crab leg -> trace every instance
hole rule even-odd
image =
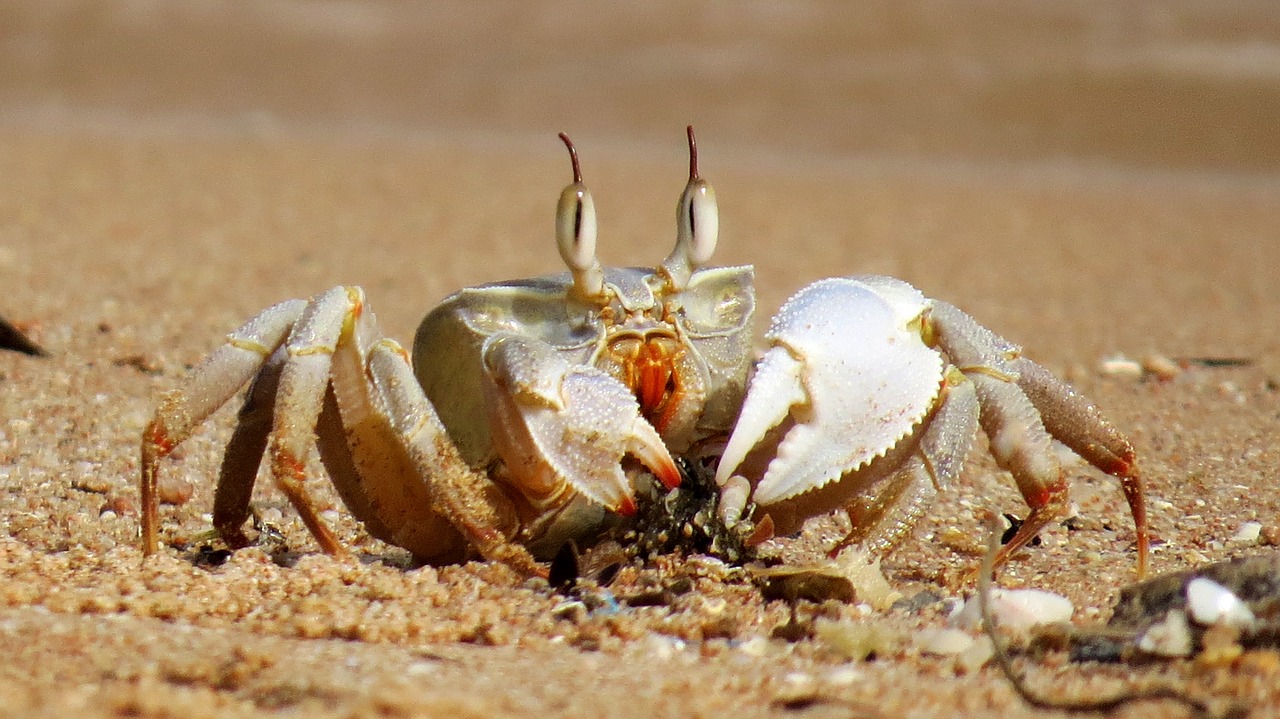
[[[324,551],[339,555],[344,550],[315,510],[306,491],[303,457],[312,443],[331,375],[353,466],[364,481],[357,481],[347,464],[336,464],[335,484],[360,519],[375,519],[372,528],[393,533],[389,539],[414,548],[415,532],[432,529],[438,522],[415,526],[426,511],[438,511],[471,539],[486,558],[498,559],[529,575],[542,572],[526,551],[507,542],[481,488],[488,482],[470,471],[446,436],[441,423],[412,376],[405,353],[391,341],[375,342],[368,369],[389,412],[367,393],[360,345],[378,335],[372,318],[365,316],[363,292],[357,287],[337,287],[316,298],[295,326],[288,344],[289,357],[282,372],[270,444],[272,475]],[[395,359],[388,368],[381,359],[389,355]]]
[[[1138,545],[1138,575],[1145,575],[1149,540],[1142,487],[1133,463],[1133,449],[1120,433],[1102,419],[1097,409],[1064,384],[1050,377],[1048,371],[1020,357],[1020,349],[981,326],[959,309],[944,302],[934,302],[931,318],[940,345],[975,384],[982,410],[980,420],[998,465],[1010,471],[1031,511],[1024,523],[996,557],[997,566],[1032,539],[1045,525],[1066,513],[1068,481],[1052,449],[1052,438],[1058,438],[1095,466],[1120,480],[1134,518]]]
[[[269,447],[271,473],[276,485],[295,508],[304,524],[326,554],[344,554],[343,548],[316,510],[306,490],[305,459],[313,441],[329,377],[334,353],[341,334],[363,310],[363,298],[359,288],[335,287],[318,296],[309,304],[291,332],[287,345],[288,358],[281,374]]]
[[[249,516],[251,495],[267,444],[272,422],[280,377],[286,354],[280,347],[268,359],[254,378],[246,394],[246,398],[238,414],[235,429],[225,451],[215,491],[213,513],[213,524],[220,537],[233,549],[248,546],[249,541],[241,528]]]
[[[1101,471],[1118,478],[1135,522],[1135,533],[1138,558],[1138,577],[1144,577],[1147,569],[1150,541],[1143,484],[1136,462],[1136,454],[1129,440],[1101,416],[1100,410],[1091,402],[1040,365],[1026,358],[1019,358],[1015,363],[1019,373],[1018,384],[1038,410],[1047,429],[1051,434]]]
[[[192,380],[187,387],[169,393],[162,401],[154,417],[143,433],[140,462],[140,492],[142,547],[144,557],[158,550],[158,509],[156,495],[159,461],[186,439],[199,424],[221,406],[258,371],[265,359],[282,343],[306,305],[303,300],[289,300],[267,309],[227,336],[226,343],[210,354],[192,374]]]
[[[434,513],[416,490],[422,483],[418,471],[398,448],[399,441],[365,380],[365,364],[350,332],[341,333],[333,357],[330,388],[325,395],[316,427],[317,445],[326,470],[347,507],[371,535],[410,550],[419,559],[430,562],[463,559],[462,539],[442,517]],[[214,500],[213,525],[232,549],[248,545],[242,526],[248,518],[251,494],[272,427],[280,376],[288,354],[281,348],[271,355],[250,386],[222,464]],[[365,311],[353,321],[357,328],[367,328],[363,334],[377,333],[371,312]],[[348,441],[348,434],[359,458],[358,464]],[[340,411],[337,395],[342,395],[344,412]],[[397,527],[392,530],[382,516]]]

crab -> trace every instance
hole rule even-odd
[[[457,562],[477,554],[531,575],[545,575],[544,561],[565,543],[636,512],[636,484],[646,481],[675,489],[682,479],[675,456],[715,463],[719,515],[728,526],[750,518],[758,536],[794,533],[808,518],[843,510],[852,528],[833,550],[856,543],[883,554],[900,540],[938,492],[957,479],[980,427],[997,464],[1011,473],[1030,512],[996,561],[1000,564],[1067,509],[1068,480],[1053,447],[1056,439],[1120,482],[1135,523],[1138,573],[1145,573],[1149,542],[1142,484],[1131,444],[1091,403],[1007,342],[949,303],[929,299],[905,281],[879,276],[854,276],[816,281],[788,300],[774,318],[758,362],[751,330],[755,305],[752,266],[710,266],[719,235],[715,193],[699,173],[696,141],[689,127],[689,180],[678,202],[676,247],[656,268],[605,268],[596,257],[597,220],[573,143],[562,134],[572,162],[573,182],[559,196],[556,241],[568,273],[462,289],[429,312],[418,329],[411,354],[381,333],[361,288],[346,285],[270,307],[237,329],[162,401],[141,440],[142,553],[159,549],[157,479],[161,460],[243,387],[249,385],[215,488],[213,525],[230,547],[246,546],[250,496],[265,451],[272,477],[324,552],[346,552],[307,493],[307,458],[313,444],[342,501],[372,536],[406,549],[424,563]]]

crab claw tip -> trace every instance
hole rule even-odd
[[[785,420],[794,406],[807,403],[808,399],[802,380],[803,364],[782,347],[774,347],[766,352],[758,366],[755,380],[744,404],[737,424],[725,448],[717,471],[716,482],[722,487],[755,446],[775,427]]]
[[[670,462],[658,472],[656,474],[660,482],[668,489],[674,489],[680,486],[682,479],[679,471],[674,462]]]
[[[620,514],[626,517],[630,517],[635,515],[637,511],[637,504],[632,496],[627,495],[623,497],[621,502],[615,511]]]
[[[675,462],[657,432],[638,415],[627,443],[626,452],[632,455],[650,470],[668,490],[679,486],[681,482],[681,474]]]

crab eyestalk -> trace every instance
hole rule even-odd
[[[596,255],[597,223],[593,199],[589,191],[583,183],[576,149],[566,134],[560,132],[559,136],[569,150],[573,172],[573,182],[563,190],[558,201],[556,217],[556,234],[559,253],[573,275],[575,292],[581,299],[600,300],[605,297],[602,267]]]
[[[690,124],[687,128],[689,152],[689,179],[679,201],[677,209],[677,238],[675,247],[669,256],[664,260],[660,269],[665,273],[672,290],[681,291],[686,287],[694,271],[708,263],[715,249],[718,236],[718,213],[714,190],[709,183],[699,176],[696,142],[693,128]]]

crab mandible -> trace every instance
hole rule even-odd
[[[265,450],[274,480],[325,552],[344,551],[311,502],[305,487],[305,459],[313,442],[343,502],[371,534],[430,562],[460,561],[473,551],[529,574],[546,574],[539,562],[570,538],[597,531],[612,515],[635,512],[633,482],[641,465],[669,489],[681,481],[672,453],[702,456],[719,452],[720,515],[731,525],[751,509],[760,526],[788,534],[809,517],[844,509],[853,528],[837,547],[860,542],[882,552],[892,546],[927,508],[930,499],[958,475],[980,424],[998,464],[1012,473],[1031,513],[997,560],[1002,561],[1066,509],[1067,481],[1051,445],[1055,437],[1121,483],[1136,525],[1139,575],[1145,572],[1149,543],[1142,487],[1130,443],[1084,398],[959,310],[893,278],[866,276],[822,280],[803,289],[782,307],[766,337],[768,348],[752,372],[753,268],[708,266],[719,232],[714,192],[699,175],[693,132],[689,127],[690,178],[678,204],[676,249],[656,268],[603,268],[596,257],[596,215],[571,142],[574,182],[560,195],[556,239],[569,273],[463,289],[429,312],[416,334],[413,357],[380,333],[360,287],[336,287],[311,299],[286,301],[267,309],[234,332],[161,405],[142,436],[141,485],[143,554],[158,549],[158,462],[243,386],[250,385],[215,490],[213,525],[231,547],[244,546],[250,494]]]

